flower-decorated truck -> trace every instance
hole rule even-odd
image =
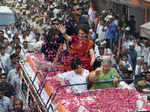
[[[36,105],[38,109],[38,111],[45,112],[129,112],[146,111],[150,111],[150,106],[148,100],[148,96],[145,94],[137,92],[136,89],[134,89],[128,86],[128,85],[121,81],[119,87],[117,88],[105,88],[98,90],[89,90],[81,92],[74,92],[71,88],[71,86],[77,86],[81,84],[73,84],[75,85],[67,84],[62,86],[60,83],[53,80],[53,76],[56,76],[58,73],[63,72],[63,67],[60,65],[55,64],[55,65],[49,62],[47,62],[41,54],[29,54],[26,58],[24,62],[20,62],[22,69],[22,73],[23,85],[26,89],[22,91],[23,95],[26,99],[26,102],[29,106],[36,102]],[[98,82],[101,83],[108,83],[106,82]]]

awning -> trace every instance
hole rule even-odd
[[[142,0],[142,3],[146,6],[150,6],[150,0]]]
[[[140,4],[139,5],[139,0],[111,0],[112,1],[119,4],[131,5],[134,6],[132,5],[136,6],[139,6]],[[108,0],[108,1],[109,1],[109,0]]]
[[[150,39],[150,22],[149,22],[147,23],[146,23],[140,26],[141,30],[140,28],[140,34],[142,37],[146,37],[146,38]]]
[[[135,6],[145,8],[150,8],[150,0],[111,0],[113,2],[120,4],[122,4],[130,6]],[[108,1],[110,0],[108,0],[106,0]]]

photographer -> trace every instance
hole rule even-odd
[[[123,71],[123,74],[122,79],[133,79],[133,71],[129,69],[127,69]],[[134,81],[127,80],[129,81],[124,81],[128,84],[130,84]]]
[[[147,72],[142,72],[141,74],[137,75],[136,75],[135,79],[135,83],[134,83],[136,88],[138,91],[142,91],[143,89],[148,88],[150,89],[150,72],[149,71]]]

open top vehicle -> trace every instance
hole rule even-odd
[[[30,107],[32,105],[36,102],[37,108],[40,112],[133,112],[150,111],[149,94],[149,90],[144,90],[148,92],[147,93],[143,91],[144,92],[139,92],[133,87],[125,83],[123,79],[119,80],[120,83],[117,88],[105,88],[93,90],[89,90],[80,92],[74,92],[71,87],[76,86],[85,85],[88,83],[68,84],[67,81],[65,85],[61,86],[59,82],[54,81],[53,78],[55,76],[59,73],[63,71],[63,70],[62,66],[57,64],[55,65],[45,60],[43,56],[44,55],[31,53],[26,57],[25,61],[21,62],[20,62],[22,70],[22,81],[23,79],[22,86],[22,95],[25,101],[25,104]],[[110,82],[111,80],[110,81],[94,82],[94,84],[101,84]]]

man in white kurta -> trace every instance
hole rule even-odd
[[[97,32],[98,36],[97,41],[101,41],[106,39],[106,32],[105,32],[107,28],[107,27],[104,26],[104,22],[102,21],[101,20],[98,24],[96,34]]]
[[[1,47],[0,58],[0,64],[2,67],[3,71],[7,72],[4,70],[6,70],[6,66],[9,64],[10,58],[9,54],[5,53],[5,48],[3,47]]]

